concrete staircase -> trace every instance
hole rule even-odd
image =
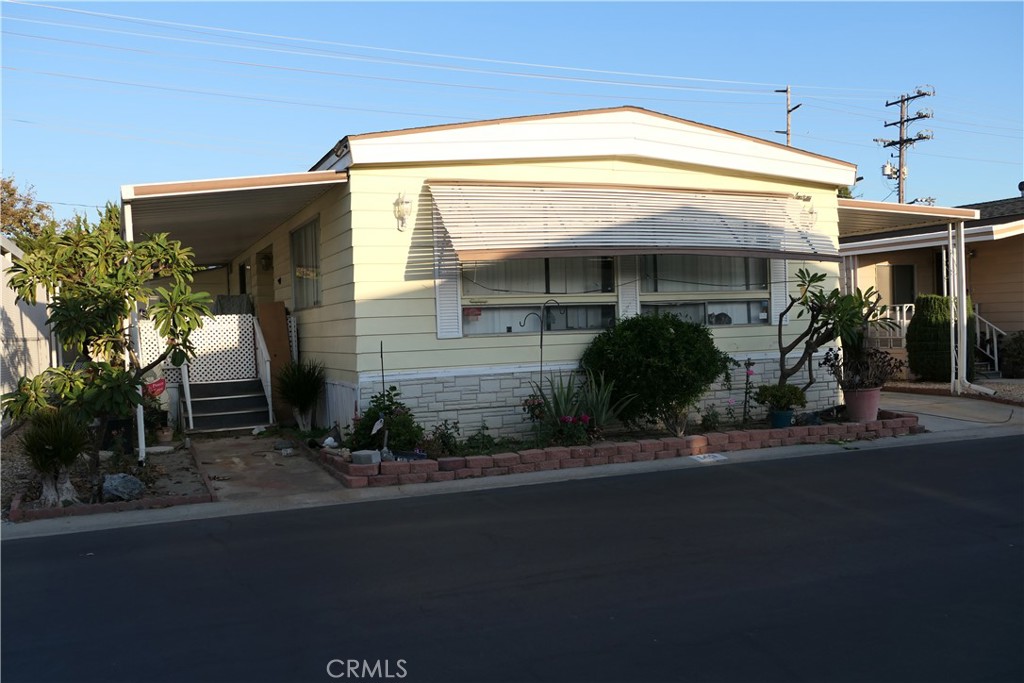
[[[269,408],[261,381],[257,379],[190,384],[190,391],[192,400],[193,428],[190,433],[214,432],[247,429],[270,424]],[[183,415],[187,415],[187,408],[182,405]]]
[[[974,368],[975,378],[980,379],[999,379],[1002,377],[1000,371],[993,368],[992,363],[985,361],[975,361]]]

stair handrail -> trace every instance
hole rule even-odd
[[[271,357],[258,319],[254,317],[254,335],[256,343],[256,360],[257,372],[263,386],[268,406],[269,420],[269,424],[274,424],[275,418],[272,402],[272,386]]]
[[[180,367],[182,382],[183,393],[184,392],[188,429],[190,431],[194,430],[193,409],[190,389],[189,370],[189,364],[186,360]]]
[[[979,312],[979,305],[975,303],[974,310],[976,321],[976,336],[975,343],[978,350],[992,360],[994,370],[999,371],[999,348],[998,340],[999,336],[1006,336],[1006,332],[986,319],[981,316]],[[982,342],[984,336],[985,343]]]

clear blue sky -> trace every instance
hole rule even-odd
[[[909,151],[907,198],[930,197],[947,206],[1014,196],[1024,175],[1024,6],[1021,2],[697,3],[342,3],[155,3],[26,3],[2,2],[3,170],[65,216],[119,197],[120,184],[305,171],[345,135],[452,122],[630,104],[780,142],[785,125],[784,96],[772,91],[793,85],[793,146],[855,163],[864,179],[854,192],[868,200],[895,200],[894,185],[879,174],[890,153],[871,140],[896,137],[898,109],[884,104],[927,83],[937,94],[911,103],[911,111],[929,107],[935,117],[910,125],[911,134],[930,128],[935,136]]]

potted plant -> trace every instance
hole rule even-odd
[[[755,402],[767,406],[769,413],[769,420],[771,428],[780,428],[787,427],[792,423],[794,408],[806,406],[806,394],[800,387],[788,384],[760,385],[754,395]]]
[[[826,367],[836,380],[844,394],[847,418],[851,421],[860,422],[868,422],[877,419],[881,389],[887,381],[897,376],[905,365],[903,361],[880,349],[866,347],[861,339],[849,339],[842,349],[829,349],[820,365]]]

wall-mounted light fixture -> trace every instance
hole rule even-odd
[[[405,198],[404,193],[400,193],[397,198],[393,203],[394,213],[397,223],[398,231],[404,231],[407,217],[411,214],[411,202]]]

